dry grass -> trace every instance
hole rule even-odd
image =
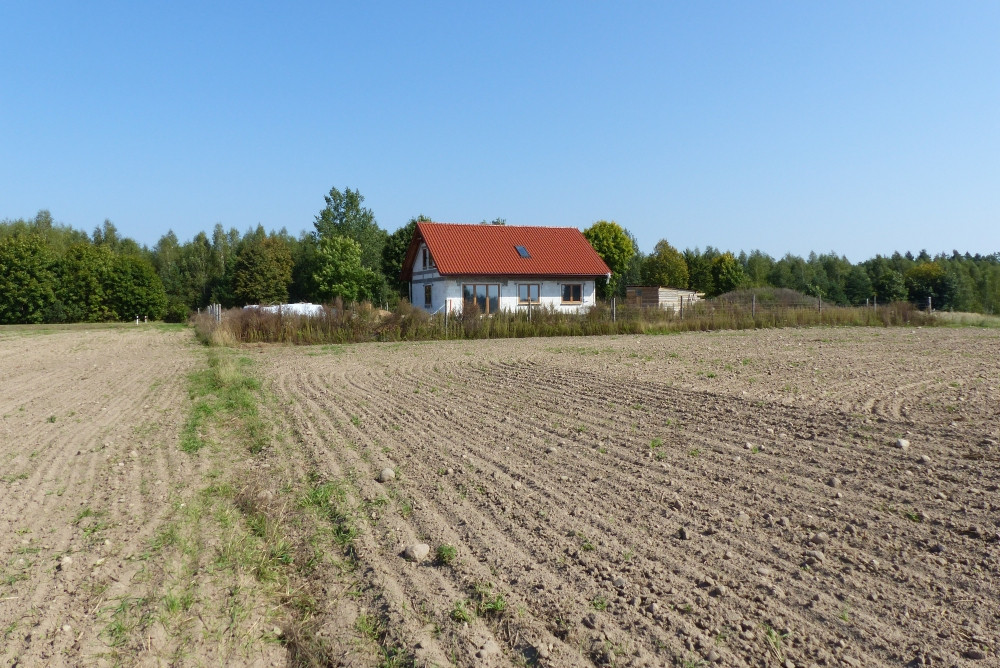
[[[662,334],[675,332],[821,326],[887,326],[932,325],[939,322],[908,303],[895,303],[877,308],[788,305],[786,299],[771,303],[752,305],[739,300],[702,302],[685,309],[683,313],[657,309],[649,310],[623,306],[614,309],[603,303],[580,314],[560,313],[548,307],[530,311],[502,312],[483,318],[474,306],[459,315],[429,314],[404,302],[388,315],[364,303],[345,307],[341,303],[325,309],[321,316],[312,317],[266,313],[252,310],[234,309],[225,312],[219,324],[205,315],[195,321],[200,337],[211,344],[258,343],[327,344],[381,341],[476,339],[629,334]]]

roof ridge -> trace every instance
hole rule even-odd
[[[492,227],[501,228],[520,228],[547,229],[573,229],[579,231],[579,227],[567,225],[560,226],[544,225],[519,224],[515,223],[506,223],[502,225],[495,225],[491,223],[475,223],[457,222],[435,221],[422,221],[417,225],[425,225],[429,224],[434,225],[461,226],[465,226],[479,228],[481,227],[486,228]]]

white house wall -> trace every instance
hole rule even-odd
[[[435,270],[418,270],[415,266],[411,282],[410,297],[413,305],[424,309],[431,313],[443,312],[446,308],[450,313],[460,313],[463,305],[463,284],[486,284],[499,285],[499,309],[512,311],[529,307],[518,303],[519,284],[539,285],[539,306],[563,312],[572,313],[588,309],[596,304],[595,280],[591,279],[566,279],[558,280],[535,278],[459,277],[443,277]],[[581,304],[562,304],[562,288],[563,284],[581,284]],[[429,309],[425,305],[425,285],[431,285],[431,303]]]

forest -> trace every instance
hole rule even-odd
[[[260,225],[242,232],[219,224],[182,242],[169,230],[151,248],[121,236],[109,219],[89,233],[55,221],[47,210],[40,211],[33,219],[0,220],[0,324],[124,321],[141,318],[179,322],[212,302],[226,307],[295,302],[367,301],[392,310],[407,295],[407,284],[398,278],[416,222],[432,220],[420,214],[390,233],[380,226],[358,190],[333,188],[324,196],[325,205],[316,215],[311,229],[294,236],[285,229],[267,231]],[[596,221],[583,232],[612,270],[612,278],[598,286],[601,298],[623,297],[626,285],[659,285],[695,289],[710,298],[736,289],[772,287],[792,289],[840,306],[909,301],[924,309],[929,302],[935,310],[1000,313],[1000,254],[897,252],[854,264],[835,252],[775,258],[758,250],[735,253],[710,247],[679,250],[662,238],[648,254],[640,251],[634,235],[614,221]],[[506,224],[498,218],[482,224]]]

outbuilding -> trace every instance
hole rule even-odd
[[[704,298],[704,293],[691,290],[659,286],[626,286],[626,304],[643,308],[656,308],[678,312]]]

